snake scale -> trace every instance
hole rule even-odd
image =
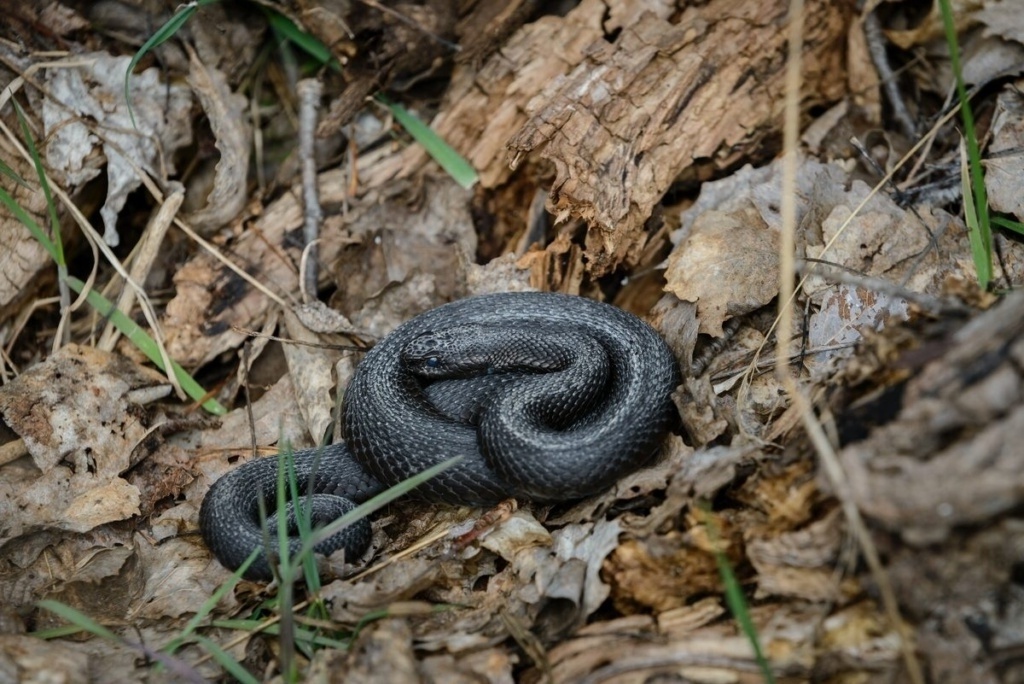
[[[670,396],[680,381],[678,366],[664,341],[642,320],[615,307],[580,297],[551,293],[523,292],[483,295],[455,301],[426,312],[402,324],[372,348],[358,366],[344,394],[341,417],[344,441],[319,450],[309,449],[294,453],[295,469],[303,503],[310,502],[314,526],[331,521],[380,491],[456,455],[463,460],[412,492],[425,500],[454,504],[491,505],[510,497],[546,502],[571,500],[595,494],[650,460],[678,416]],[[205,542],[224,566],[236,570],[254,549],[263,545],[258,502],[261,495],[272,512],[276,499],[277,457],[251,460],[213,483],[200,508],[200,526]],[[323,555],[344,548],[348,558],[358,557],[370,542],[370,525],[365,519],[316,546]],[[273,572],[262,554],[245,574],[249,579],[269,579]],[[301,546],[297,537],[289,540],[293,554]],[[271,516],[269,530],[277,529]]]

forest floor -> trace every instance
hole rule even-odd
[[[805,2],[797,32],[782,0],[618,0],[396,3],[304,1],[202,3],[166,42],[145,51],[125,85],[133,54],[173,15],[175,3],[156,0],[33,0],[8,9],[0,41],[0,517],[0,682],[173,680],[457,682],[1024,682],[1024,296],[1024,246],[1013,229],[1024,219],[1024,16],[1014,0],[955,1],[956,64],[937,2]],[[238,581],[210,555],[198,533],[198,509],[213,480],[280,443],[311,447],[333,430],[336,404],[364,350],[415,314],[467,295],[547,289],[608,301],[648,320],[669,343],[685,376],[674,397],[681,423],[657,460],[596,497],[552,506],[509,501],[489,511],[402,501],[373,516],[373,544],[362,559],[324,561],[321,588]],[[470,164],[471,178],[437,164],[403,114],[427,124]],[[969,96],[985,181],[967,172],[971,143],[955,85],[958,64]],[[67,627],[70,608],[110,630],[104,637]],[[997,227],[975,240],[966,229],[980,206]],[[195,385],[168,380],[164,358],[190,372]],[[59,223],[61,240],[28,229]],[[336,62],[315,59],[324,45]]]

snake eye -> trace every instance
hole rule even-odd
[[[440,360],[436,357],[430,357],[426,359],[425,364],[428,368],[437,368],[440,364]]]

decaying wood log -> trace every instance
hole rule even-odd
[[[643,225],[672,183],[682,175],[702,177],[774,151],[781,134],[787,17],[785,0],[718,0],[678,10],[673,3],[617,2],[613,14],[602,0],[585,0],[563,17],[546,16],[522,27],[477,71],[458,68],[433,127],[478,168],[484,188],[500,187],[522,166],[554,167],[549,206],[559,217],[583,217],[591,227],[587,242],[588,269],[595,277],[636,261],[646,241]],[[839,100],[846,91],[844,50],[853,4],[817,1],[806,4],[802,111]],[[363,179],[370,186],[415,172],[427,158],[419,149],[409,149],[402,157],[366,170]]]
[[[952,527],[983,523],[1024,503],[1024,293],[1018,292],[963,327],[947,341],[933,344],[948,345],[948,349],[909,380],[903,392],[902,407],[894,420],[874,430],[867,439],[846,447],[840,454],[859,506],[870,518],[899,533],[909,542],[929,543],[943,540]]]
[[[774,147],[764,144],[780,136],[788,3],[780,0],[718,0],[688,8],[668,20],[646,11],[624,26],[614,42],[598,41],[586,48],[583,60],[565,76],[553,80],[527,107],[530,118],[508,143],[514,169],[531,152],[554,165],[556,174],[549,203],[556,215],[581,216],[591,227],[587,241],[590,271],[599,276],[624,263],[633,263],[644,242],[643,227],[655,206],[679,175],[696,164],[707,164],[722,170]],[[806,5],[803,68],[803,110],[839,99],[845,89],[841,42],[845,37],[848,14],[836,3],[813,2]]]
[[[1020,517],[1024,496],[1024,292],[1017,291],[989,311],[975,318],[946,340],[929,343],[910,354],[931,359],[903,388],[901,409],[890,422],[872,431],[866,439],[847,446],[840,454],[856,503],[874,521],[901,538],[877,534],[876,539],[888,561],[886,569],[905,614],[915,625],[918,648],[927,661],[933,681],[990,683],[1020,681],[1019,655],[1024,647],[1020,626],[1024,608],[1019,573],[1024,564],[1024,525]]]

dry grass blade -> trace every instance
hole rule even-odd
[[[844,513],[875,580],[880,588],[884,609],[892,625],[901,635],[901,650],[909,679],[914,684],[924,684],[924,678],[915,654],[911,636],[900,614],[899,607],[887,575],[880,561],[877,550],[851,494],[837,456],[790,369],[787,351],[792,337],[793,313],[791,303],[795,298],[796,185],[799,136],[799,111],[801,59],[803,36],[803,0],[790,0],[790,40],[787,67],[784,137],[784,167],[781,216],[783,237],[780,243],[780,277],[776,372],[799,411],[804,426],[818,454],[821,463],[840,500]]]

